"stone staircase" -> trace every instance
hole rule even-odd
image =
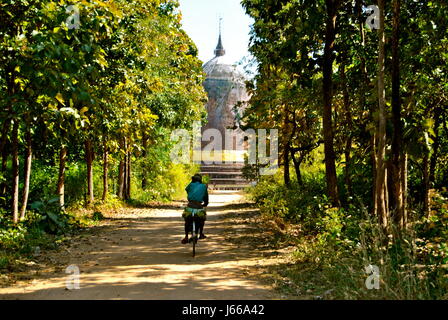
[[[247,181],[242,175],[242,169],[245,165],[240,162],[238,163],[207,164],[201,164],[201,175],[208,175],[210,178],[208,186],[210,190],[243,190],[247,187],[251,186],[250,181]]]

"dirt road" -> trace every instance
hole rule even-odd
[[[222,192],[211,195],[206,226],[207,239],[199,242],[197,257],[191,258],[191,245],[184,245],[180,243],[183,233],[183,222],[180,216],[182,204],[145,209],[128,209],[119,214],[112,214],[97,227],[72,240],[69,245],[56,252],[44,252],[41,257],[51,261],[51,267],[42,268],[25,280],[20,280],[11,287],[0,289],[0,299],[223,299],[274,299],[278,298],[271,288],[246,275],[247,269],[264,262],[260,252],[228,240],[230,229],[233,235],[244,235],[249,230],[244,230],[244,225],[234,226],[227,218],[237,211],[244,212],[246,206],[241,194]],[[80,290],[66,290],[66,267],[70,265],[76,265],[80,271]]]

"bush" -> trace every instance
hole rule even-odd
[[[99,211],[95,211],[92,215],[92,220],[95,221],[99,221],[104,219],[104,215],[100,212]]]
[[[0,269],[6,268],[17,259],[31,254],[35,252],[36,248],[47,248],[49,249],[56,248],[58,243],[62,241],[66,235],[75,231],[81,228],[81,224],[76,218],[60,209],[58,202],[58,198],[53,198],[49,200],[42,200],[33,202],[30,206],[31,210],[27,212],[26,218],[15,225],[7,212],[0,212]]]
[[[303,184],[299,184],[293,180],[291,187],[287,188],[281,181],[281,175],[262,178],[260,182],[254,187],[249,190],[249,197],[260,206],[262,213],[268,217],[280,217],[295,223],[301,223],[304,229],[308,232],[315,232],[316,223],[317,219],[323,216],[326,209],[330,207],[329,202],[325,194],[325,184],[322,180],[324,178],[322,174],[314,174],[303,176]]]
[[[63,211],[59,204],[59,198],[53,198],[49,200],[36,201],[29,206],[35,213],[29,213],[26,221],[30,227],[37,226],[40,231],[51,234],[62,234],[70,232],[79,227],[78,221],[71,215]]]

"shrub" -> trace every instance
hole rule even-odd
[[[71,231],[75,228],[79,227],[79,225],[75,218],[71,215],[67,213],[62,210],[59,204],[59,198],[56,197],[49,200],[36,201],[29,206],[36,214],[31,214],[29,213],[27,221],[31,227],[36,226],[44,232],[51,234],[63,234]]]

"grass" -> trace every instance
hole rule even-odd
[[[369,300],[373,299],[390,300],[409,300],[444,299],[448,298],[447,275],[447,269],[436,265],[423,264],[420,257],[416,254],[415,243],[409,240],[413,238],[409,233],[402,236],[404,240],[390,239],[383,247],[384,239],[380,239],[379,234],[363,233],[364,241],[359,246],[353,247],[340,245],[336,246],[332,243],[321,243],[318,236],[306,236],[302,234],[294,239],[290,236],[276,232],[276,235],[271,237],[270,241],[275,242],[278,247],[287,243],[295,245],[295,249],[289,256],[285,257],[286,262],[270,267],[269,271],[273,277],[284,281],[277,281],[279,290],[287,294],[295,296],[306,296],[312,299],[344,299]],[[366,267],[370,265],[376,265],[379,269],[379,290],[366,288],[366,282],[371,273],[366,273]]]

